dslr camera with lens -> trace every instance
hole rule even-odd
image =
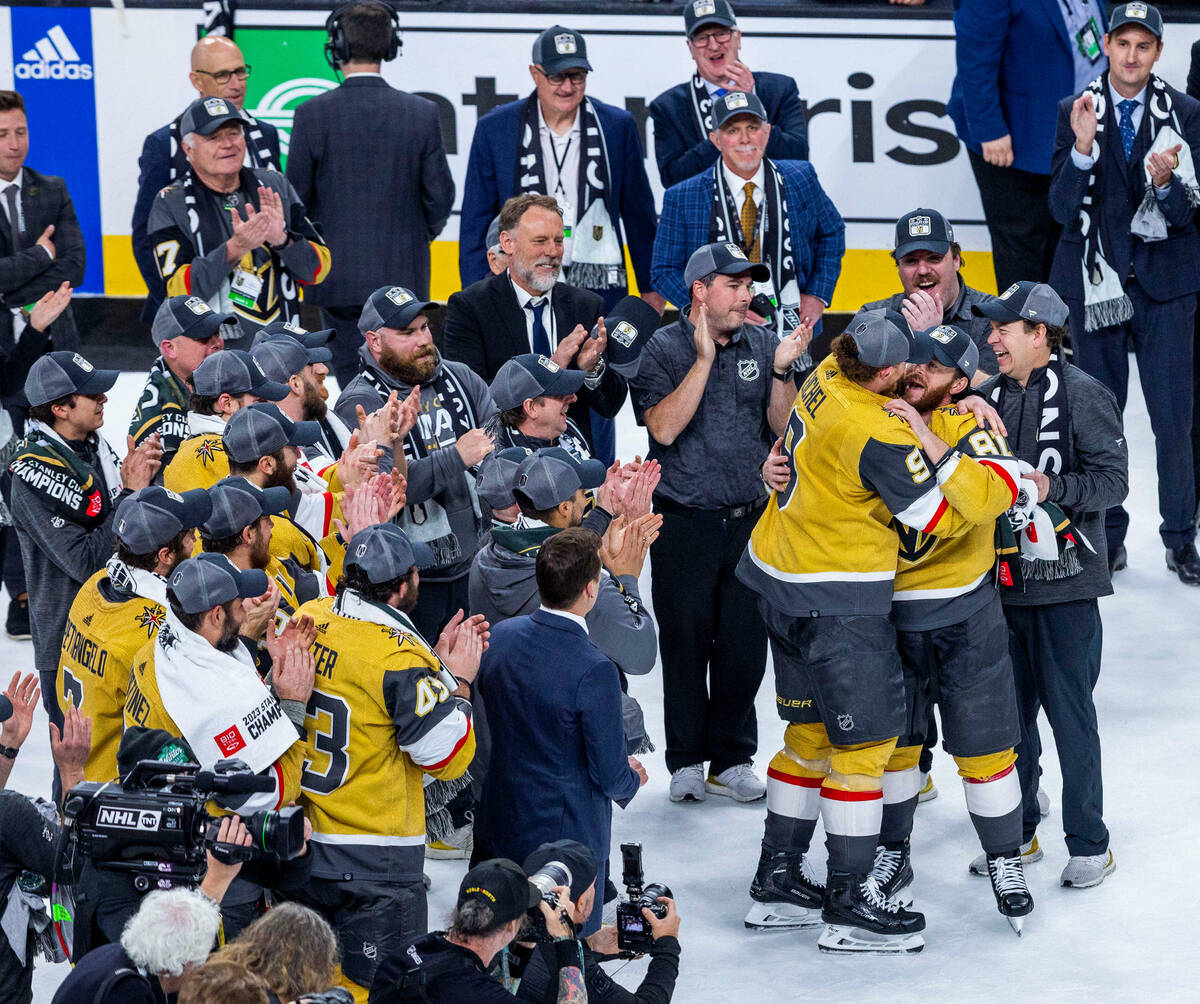
[[[654,939],[649,923],[642,913],[643,908],[649,909],[658,919],[666,918],[668,910],[667,904],[658,902],[659,897],[673,898],[671,890],[662,883],[644,884],[642,860],[642,846],[639,841],[621,844],[623,863],[623,880],[628,896],[628,902],[617,904],[617,919],[618,948],[623,952],[645,954],[651,949]]]
[[[553,890],[557,887],[570,888],[573,878],[571,870],[565,863],[558,861],[549,861],[533,874],[528,876],[528,880],[540,891],[542,901],[553,909],[558,906],[558,896]],[[546,929],[545,918],[539,907],[535,906],[528,913],[529,924],[526,929],[532,928],[532,936],[537,940],[543,942],[553,940]],[[564,909],[559,912],[569,927],[573,926]]]

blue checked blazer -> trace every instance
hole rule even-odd
[[[813,167],[808,161],[767,161],[776,167],[782,179],[789,212],[789,224],[800,292],[819,297],[828,305],[832,300],[845,248],[845,226],[841,216],[820,185]],[[715,171],[721,167],[719,161],[713,167],[666,190],[654,245],[651,267],[652,288],[682,309],[691,299],[684,280],[684,270],[691,253],[708,241]]]

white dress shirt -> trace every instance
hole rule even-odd
[[[761,208],[764,196],[765,174],[765,165],[761,162],[755,175],[749,179],[745,179],[736,174],[722,160],[722,168],[726,184],[733,195],[736,208],[739,218],[745,201],[745,191],[744,186],[751,181],[755,186],[753,193],[753,200],[756,207]]]
[[[533,344],[534,312],[527,305],[532,301],[541,299],[545,301],[545,308],[542,314],[543,325],[546,330],[551,353],[557,348],[557,335],[552,305],[552,298],[553,290],[539,296],[532,295],[514,281],[509,273],[509,279],[517,298],[518,303],[525,317],[526,329],[530,352],[534,351]]]
[[[1073,144],[1070,153],[1072,162],[1079,170],[1090,171],[1098,160],[1099,154],[1098,140],[1094,140],[1089,155],[1080,154]],[[1114,123],[1110,131],[1114,133],[1113,141],[1120,143],[1121,139],[1118,125],[1120,118],[1119,102],[1127,100],[1113,88],[1110,80],[1108,88],[1108,101],[1114,113]],[[1135,138],[1140,127],[1145,108],[1147,88],[1145,87],[1131,99],[1136,103],[1130,114]],[[1163,200],[1170,191],[1170,181],[1166,185],[1154,186],[1156,198]]]
[[[540,605],[539,610],[553,615],[562,617],[574,622],[584,629],[585,634],[589,634],[587,624],[585,618],[572,612],[566,610],[549,608],[544,605]]]
[[[572,230],[578,219],[580,209],[575,204],[578,199],[579,186],[580,152],[582,147],[581,118],[579,108],[569,129],[562,136],[551,130],[546,122],[539,102],[538,107],[539,133],[542,150],[543,169],[545,174],[546,193],[555,198],[563,212],[564,234],[563,266],[571,264]]]

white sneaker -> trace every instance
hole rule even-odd
[[[1035,835],[1028,843],[1021,845],[1020,850],[1020,858],[1023,867],[1043,858],[1044,854]],[[986,852],[973,859],[969,866],[969,873],[981,877],[990,877]]]
[[[473,849],[473,829],[470,822],[462,827],[453,829],[439,840],[430,842],[427,837],[425,856],[431,859],[467,859],[471,856]]]
[[[750,763],[742,763],[729,768],[717,775],[709,774],[705,783],[705,788],[708,792],[732,798],[740,802],[750,802],[764,798],[766,794],[766,784],[754,772]]]
[[[706,799],[703,764],[694,764],[678,769],[672,773],[669,788],[669,796],[671,801],[675,802],[694,801],[698,802]]]
[[[1049,795],[1040,785],[1037,792],[1037,802],[1041,818],[1046,818],[1050,815],[1051,809],[1051,804]]]
[[[1097,886],[1115,869],[1115,860],[1110,848],[1105,854],[1086,856],[1071,856],[1061,875],[1060,884],[1065,887],[1086,888]]]
[[[938,790],[933,781],[931,773],[922,773],[921,778],[921,786],[918,792],[918,804],[933,800],[938,797]]]

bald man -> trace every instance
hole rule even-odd
[[[246,123],[246,167],[282,171],[278,132],[272,124],[255,119],[243,109],[250,70],[239,47],[228,37],[209,35],[199,40],[191,51],[189,81],[200,97],[222,98],[238,109]],[[147,222],[155,195],[187,171],[188,163],[181,146],[178,117],[146,137],[139,163],[138,193],[132,217],[132,242],[135,259],[150,292],[142,316],[143,322],[150,323],[165,293],[147,233]],[[189,94],[181,104],[185,106],[195,99]]]

